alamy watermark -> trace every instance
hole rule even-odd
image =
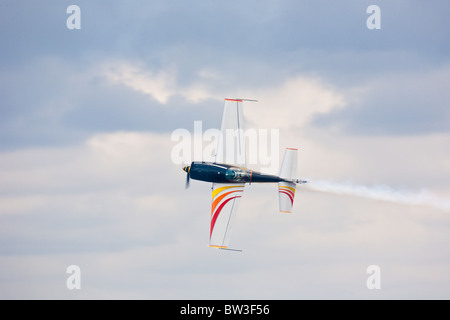
[[[171,140],[174,144],[171,151],[171,161],[177,165],[188,164],[192,161],[207,161],[212,162],[216,160],[216,155],[219,147],[223,152],[224,156],[221,162],[226,163],[237,163],[241,154],[246,155],[246,164],[251,165],[259,165],[262,172],[273,173],[278,171],[279,167],[280,138],[279,129],[258,129],[236,130],[232,129],[226,130],[222,135],[220,130],[216,129],[208,129],[204,131],[202,121],[194,121],[194,129],[192,134],[188,129],[182,128],[174,130],[171,136]],[[245,150],[240,150],[240,145],[245,146]]]
[[[370,274],[366,281],[366,285],[369,290],[377,289],[381,289],[381,268],[377,265],[369,265],[366,270],[367,274]]]
[[[69,30],[77,30],[81,29],[81,8],[77,5],[69,5],[66,10],[66,13],[71,15],[66,19],[66,25]],[[381,29],[381,8],[377,5],[371,5],[366,8],[366,13],[371,15],[366,19],[366,25],[369,30],[377,30]]]
[[[66,13],[71,15],[66,19],[66,27],[70,30],[74,30],[74,29],[78,30],[81,29],[81,10],[79,6],[75,5],[71,5],[67,7],[66,12]]]
[[[379,6],[375,5],[371,5],[367,8],[366,13],[371,15],[366,19],[366,25],[369,30],[373,30],[377,29],[377,30],[381,29],[381,10]]]
[[[81,288],[81,270],[79,266],[77,265],[71,265],[67,267],[66,272],[66,273],[70,274],[66,281],[66,285],[67,289],[71,290],[75,289],[80,290]]]

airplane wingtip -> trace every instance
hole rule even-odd
[[[213,248],[221,250],[234,251],[238,252],[242,252],[242,250],[241,249],[237,249],[229,248],[225,246],[222,246],[210,245],[211,248]]]

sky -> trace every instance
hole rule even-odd
[[[428,2],[418,0],[264,1],[108,1],[0,0],[0,275],[0,299],[450,299],[450,71],[450,2],[443,0]],[[247,128],[279,131],[278,148],[272,154],[270,171],[276,175],[285,147],[298,147],[298,175],[311,183],[297,188],[293,214],[279,214],[276,186],[252,184],[245,189],[230,244],[243,252],[230,252],[208,248],[210,200],[210,184],[193,180],[186,191],[183,165],[174,161],[172,133],[178,129],[194,132],[194,121],[202,121],[203,130],[220,128],[224,98],[258,99],[257,103],[243,104]],[[74,264],[81,270],[81,288],[69,290],[67,268]],[[381,289],[368,289],[368,266],[379,265]],[[80,9],[80,29],[69,29],[67,8],[75,3]],[[380,9],[380,29],[369,29],[367,8],[375,3]]]

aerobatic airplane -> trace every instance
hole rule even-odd
[[[307,182],[297,178],[297,148],[286,148],[279,176],[260,173],[246,168],[246,151],[244,131],[244,120],[242,107],[244,99],[225,99],[221,128],[221,133],[219,138],[214,162],[195,161],[182,169],[187,173],[186,188],[189,186],[190,178],[212,183],[212,199],[210,233],[210,247],[232,250],[228,248],[232,225],[246,183],[278,183],[279,205],[280,212],[291,212],[297,184],[302,184]]]

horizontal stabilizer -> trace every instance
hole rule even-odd
[[[285,152],[279,175],[282,178],[291,181],[283,181],[278,183],[279,201],[279,208],[280,212],[292,212],[296,188],[297,176],[297,149],[291,148],[287,148]]]
[[[292,211],[294,200],[296,188],[296,184],[291,182],[279,182],[278,184],[279,200],[279,208],[280,212],[282,212],[291,213]]]

